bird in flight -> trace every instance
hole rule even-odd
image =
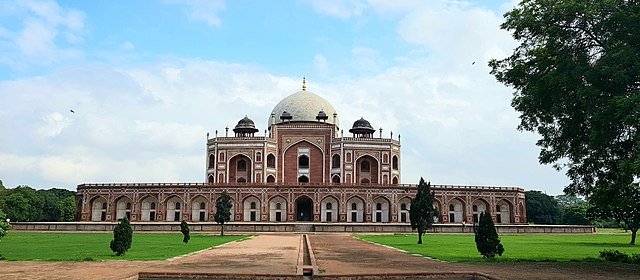
[[[472,66],[473,65],[477,62],[473,61],[475,62],[472,62]]]
[[[75,113],[75,111],[74,110],[70,110],[71,113]]]

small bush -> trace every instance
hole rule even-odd
[[[129,221],[126,216],[114,229],[114,239],[110,243],[110,247],[113,252],[118,256],[124,255],[127,250],[130,249],[132,241],[132,229]]]
[[[634,253],[630,256],[625,253],[621,252],[617,250],[602,250],[604,251],[600,251],[600,258],[604,259],[608,261],[625,263],[640,264],[640,254],[638,254]]]
[[[190,230],[188,225],[186,221],[183,220],[180,225],[181,231],[183,235],[183,241],[186,245],[189,242],[190,238]]]
[[[504,248],[500,241],[499,237],[496,231],[495,226],[491,217],[490,214],[484,212],[480,214],[480,222],[478,227],[475,233],[475,240],[477,249],[483,257],[489,259],[493,259],[496,255],[501,256],[504,252]]]

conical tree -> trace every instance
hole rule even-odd
[[[186,245],[189,242],[190,238],[190,230],[188,225],[186,221],[184,219],[181,223],[180,228],[181,228],[181,232],[183,235],[183,241]]]
[[[221,225],[221,236],[225,235],[224,234],[224,224],[230,220],[232,203],[230,197],[226,191],[224,191],[221,196],[216,203],[216,212],[214,216],[215,222]]]
[[[435,194],[431,189],[430,182],[426,183],[422,177],[418,185],[418,191],[415,198],[411,200],[410,211],[411,228],[418,231],[418,244],[422,244],[422,236],[426,230],[432,228],[436,214],[436,209],[433,207]]]
[[[110,247],[113,252],[118,256],[124,255],[127,250],[130,249],[132,241],[132,229],[128,218],[126,216],[114,229],[114,239],[110,243]]]
[[[484,258],[492,259],[497,255],[501,256],[504,251],[504,248],[500,241],[499,237],[496,231],[495,226],[490,214],[484,212],[480,214],[479,223],[478,227],[475,233],[475,240],[478,251],[482,254]]]

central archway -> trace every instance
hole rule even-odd
[[[312,221],[313,219],[313,203],[311,199],[305,196],[302,196],[296,200],[296,221]]]

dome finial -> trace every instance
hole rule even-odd
[[[306,91],[306,78],[307,77],[303,76],[302,91]]]

